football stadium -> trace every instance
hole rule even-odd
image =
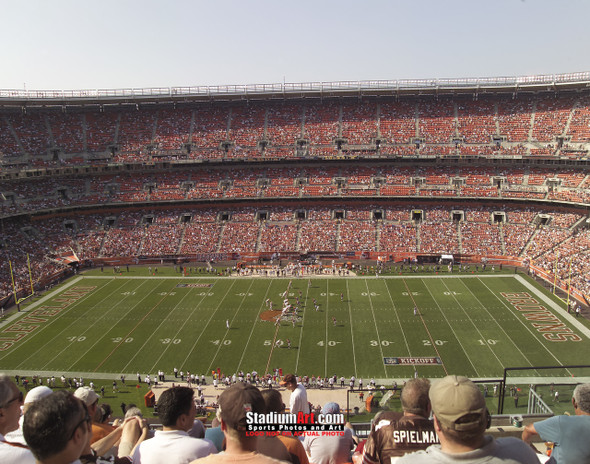
[[[157,399],[172,384],[194,387],[207,428],[219,405],[219,394],[238,381],[278,390],[288,405],[290,392],[280,383],[291,373],[305,386],[312,407],[336,400],[361,439],[368,436],[375,413],[401,410],[400,389],[410,379],[463,375],[476,382],[493,417],[494,436],[521,436],[522,424],[572,411],[570,399],[576,385],[590,382],[590,72],[502,77],[414,79],[77,90],[0,90],[0,371],[13,378],[22,392],[40,384],[68,392],[89,384],[114,411],[136,403],[156,429],[159,423]]]
[[[589,245],[587,147],[590,132],[590,96],[585,93],[589,73],[498,80],[366,82],[243,87],[116,90],[110,95],[75,93],[2,94],[2,252],[2,307],[24,306],[3,325],[1,365],[15,371],[107,373],[132,375],[176,368],[201,373],[251,371],[267,374],[277,367],[306,375],[400,379],[418,374],[436,378],[459,370],[475,378],[502,378],[505,368],[581,365],[588,348],[587,302]],[[568,376],[568,370],[555,370],[549,375]]]

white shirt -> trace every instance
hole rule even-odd
[[[318,464],[334,464],[351,462],[351,451],[354,445],[351,428],[344,428],[344,432],[342,436],[323,436],[320,431],[320,436],[306,435],[303,441],[303,446],[309,457],[309,461]]]
[[[296,388],[292,392],[290,398],[290,412],[294,414],[301,412],[305,414],[309,414],[310,412],[309,404],[306,391],[302,384],[298,384]]]
[[[171,464],[186,464],[194,460],[217,452],[216,448],[210,441],[191,437],[184,431],[173,430],[171,431],[156,431],[154,437],[141,443],[137,448],[133,456],[133,464],[158,464],[162,463]]]
[[[3,464],[35,464],[35,459],[32,453],[29,449],[11,445],[7,443],[3,435],[0,433],[0,462]]]

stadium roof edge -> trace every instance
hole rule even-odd
[[[431,79],[381,80],[292,83],[209,86],[133,88],[85,90],[34,90],[0,89],[0,106],[42,106],[65,105],[154,103],[173,102],[193,102],[217,100],[249,100],[345,97],[419,95],[442,95],[499,93],[540,92],[564,90],[579,91],[590,88],[590,72],[577,72],[577,73],[507,77]]]

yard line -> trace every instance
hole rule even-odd
[[[217,311],[231,290],[237,280],[232,278],[232,282],[228,290],[224,296],[219,302],[216,309],[212,313],[206,324],[202,328],[201,333],[199,334],[190,350],[189,349],[187,355],[184,360],[181,364],[180,363],[181,368],[186,364],[191,355],[200,339],[205,332],[210,322]],[[211,370],[209,369],[206,371],[208,372]]]
[[[47,341],[17,366],[17,369],[24,365],[27,365],[28,361],[40,352],[41,352],[49,346],[51,346],[54,340],[68,330],[73,325],[79,322],[79,318],[75,318],[67,327],[61,330],[58,334]],[[89,293],[67,308],[65,311],[61,312],[57,318],[53,319],[43,327],[42,331],[34,335],[42,334],[45,330],[49,328],[66,314],[68,314],[71,310],[79,305],[92,295],[93,291]],[[97,305],[95,305],[88,309],[85,314],[92,312]],[[126,284],[124,283],[115,289],[111,294],[123,287]],[[104,288],[105,288],[115,280],[107,283]],[[70,348],[73,342],[71,342],[66,348]]]
[[[468,313],[458,300],[455,295],[453,295],[446,283],[442,281],[443,284],[448,291],[459,306],[468,319],[479,334],[482,339],[485,339],[479,328],[473,321],[469,316]],[[505,369],[503,364],[497,355],[489,344],[486,344],[488,348],[493,355],[497,360],[500,365],[501,369]]]
[[[297,373],[298,371],[299,358],[300,358],[302,340],[305,316],[308,310],[308,306],[307,304],[309,297],[309,288],[310,288],[309,284],[307,285],[306,296],[305,300],[306,304],[305,308],[303,311],[303,316],[301,320],[301,328],[299,338],[297,353],[295,369],[295,371],[293,372]]]
[[[223,345],[223,340],[224,342],[227,337],[229,330],[230,329],[226,329],[225,333],[218,346],[215,355],[212,357],[211,362],[208,369],[207,368],[207,372],[211,371],[211,367],[212,367],[215,360],[218,355],[220,350]],[[250,284],[244,295],[240,304],[238,308],[235,312],[231,322],[230,325],[232,324],[235,319],[236,315],[241,307],[249,291],[253,284],[254,280],[255,279],[251,279]]]
[[[441,360],[443,369],[444,369],[446,375],[449,375],[445,365],[442,357],[439,352],[436,344],[420,311],[418,310],[418,314],[423,325],[427,333],[431,343],[431,346],[434,348],[437,355]],[[412,293],[409,288],[405,279],[402,280],[405,286],[407,292],[411,299],[415,309],[417,310],[418,306],[414,298]],[[414,366],[414,370],[417,371],[415,364]],[[423,279],[422,282],[424,284]]]
[[[77,360],[71,364],[74,365],[81,360],[106,336],[108,332],[105,332],[102,336],[95,341]],[[107,316],[126,300],[129,295],[127,295],[116,304],[114,305],[98,319],[95,323],[99,322],[99,321]],[[130,307],[128,311],[123,315],[119,315],[119,319],[123,318],[133,310],[140,303],[149,295],[149,291],[138,303]],[[50,362],[54,360],[60,354],[69,348],[73,342],[71,342],[68,346],[54,357]],[[81,335],[83,335],[87,332],[93,330],[94,324],[86,329]],[[139,284],[135,289],[130,291],[136,291],[143,285],[148,281],[144,281]],[[100,305],[106,299],[102,299]],[[49,363],[42,367],[45,368]]]
[[[385,281],[384,284],[386,288],[393,308],[396,316],[397,322],[400,328],[404,342],[405,345],[409,356],[412,356],[410,347],[404,330],[403,330],[401,321],[399,315],[399,313],[396,306],[389,287]]]
[[[369,288],[368,289],[368,284],[367,279],[363,279],[366,287],[372,314],[373,316],[373,321],[375,326],[379,347],[381,354],[381,362],[383,363],[383,367],[385,375],[386,379],[387,377],[387,372],[386,367],[384,361],[384,355],[383,351],[380,337],[377,323]]]
[[[183,301],[189,296],[196,287],[190,289],[172,309],[172,310],[168,312],[166,316],[149,337],[147,337],[142,346],[123,368],[124,371],[129,365],[143,350],[143,349],[148,343],[151,338],[158,333],[158,329],[162,326]],[[178,335],[188,322],[192,316],[197,310],[205,299],[207,295],[204,295],[197,305],[193,307],[190,315],[185,318],[183,323],[172,338],[176,339]],[[162,350],[160,355],[152,367],[148,372],[154,372],[160,360],[172,345],[172,343],[170,343]],[[207,290],[212,292],[214,285]],[[176,284],[172,287],[176,289]]]
[[[480,376],[477,369],[473,363],[462,343],[460,337],[458,337],[452,325],[449,321],[445,313],[440,306],[440,305],[432,293],[430,289],[426,284],[423,278],[422,280],[424,285],[431,297],[434,302],[437,306],[441,314],[444,318],[452,332],[455,338],[459,344],[465,355],[472,367],[476,375],[476,378]]]
[[[486,306],[481,303],[481,302],[469,287],[465,283],[462,279],[459,279],[462,285],[470,292],[472,296],[490,316],[492,319],[504,334],[510,341],[516,349],[526,360],[531,367],[533,364],[512,339],[506,332],[496,319],[490,312]],[[485,284],[483,285],[492,293],[493,293]]]
[[[327,278],[326,283],[326,300],[325,323],[325,370],[324,377],[327,377],[328,349],[328,320],[329,292],[329,283],[328,285],[329,280]]]
[[[555,359],[557,363],[563,365],[559,359],[537,338],[537,336],[525,322],[521,318],[515,317],[521,324],[533,337],[542,347],[548,353]],[[500,302],[503,305],[513,314],[514,314],[512,310],[509,305],[498,296],[482,281],[482,283]]]
[[[349,315],[351,338],[354,367],[355,377],[359,376],[358,375],[357,370],[356,357],[354,341],[352,317],[352,313],[350,301],[350,298],[347,298],[348,300]],[[351,294],[350,293],[349,289],[348,278],[346,281],[347,295]]]
[[[279,321],[279,325],[275,326],[275,331],[273,339],[271,344],[271,348],[265,370],[265,377],[268,373],[270,364],[273,352],[274,352],[275,345],[278,333],[278,331],[280,327],[280,323]],[[285,296],[283,297],[288,299],[289,295],[290,285],[292,281],[290,279],[286,290],[281,294]],[[282,317],[282,312],[281,311],[281,316],[278,318]]]
[[[265,368],[264,376],[266,377],[266,376],[269,372],[269,368],[272,357],[274,350],[277,337],[279,328],[279,326],[275,326],[275,331],[271,345],[271,349],[268,358],[267,364]]]
[[[139,321],[122,339],[120,343],[118,343],[115,347],[98,365],[94,370],[95,373],[114,353],[125,341],[144,321],[159,305],[163,302],[167,295],[164,295]]]
[[[273,282],[273,280],[269,278],[267,289],[261,301],[261,306],[256,318],[255,318],[247,341],[242,353],[242,355],[238,363],[237,370],[239,372],[242,363],[248,346],[250,342],[252,336],[256,325],[260,320],[260,316],[262,311],[265,307],[265,302],[268,297],[269,292]]]

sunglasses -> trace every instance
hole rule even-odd
[[[92,420],[86,407],[85,408],[85,414],[83,418],[74,428],[68,441],[72,439],[77,429],[86,422],[89,426],[92,422]]]
[[[16,401],[20,402],[18,403],[23,403],[24,397],[22,391],[19,391],[16,397],[15,397],[10,400],[3,406],[0,408],[6,408],[12,403]]]

